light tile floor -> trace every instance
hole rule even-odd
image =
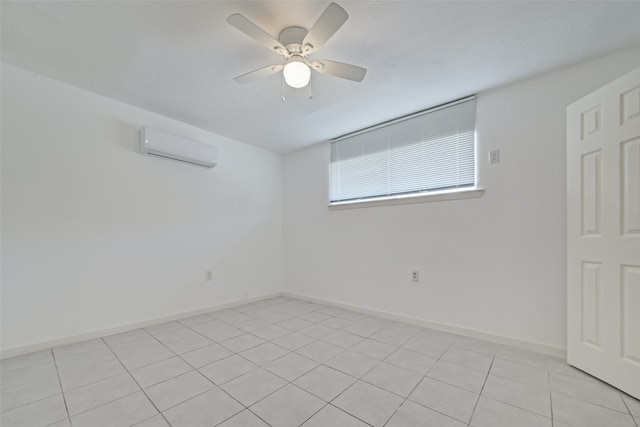
[[[298,426],[313,427],[403,426],[472,427],[640,427],[640,402],[566,364],[562,359],[295,299],[279,297],[232,308],[1,361],[1,427],[73,426],[206,427]]]

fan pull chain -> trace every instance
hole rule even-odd
[[[310,79],[308,85],[307,84],[308,90],[308,101],[311,101],[313,98],[311,87],[311,80],[313,79]]]
[[[281,99],[283,103],[284,101],[285,103],[286,99],[284,95],[285,85],[284,73],[282,73],[282,80],[281,95]]]

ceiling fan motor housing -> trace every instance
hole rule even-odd
[[[307,30],[301,27],[295,26],[291,26],[293,27],[288,27],[281,31],[278,37],[278,39],[286,48],[289,54],[294,54],[302,52],[302,43],[308,32]]]

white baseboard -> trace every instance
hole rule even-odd
[[[514,338],[432,321],[424,319],[378,310],[356,305],[343,303],[331,300],[287,292],[277,292],[247,299],[238,300],[160,317],[66,337],[36,343],[17,347],[0,350],[0,359],[21,355],[50,348],[66,345],[136,329],[206,313],[233,307],[248,303],[281,296],[295,298],[332,306],[393,320],[470,337],[481,339],[499,344],[512,346],[555,356],[566,358],[566,349],[563,348]]]
[[[166,322],[216,311],[270,298],[281,296],[283,292],[277,292],[251,298],[243,299],[192,310],[132,323],[117,326],[76,335],[59,338],[11,348],[0,350],[0,359],[17,356],[46,349],[102,337],[158,324]]]
[[[485,332],[443,323],[436,322],[414,317],[373,309],[356,305],[342,303],[331,300],[287,292],[283,292],[282,296],[300,299],[336,307],[393,320],[447,332],[454,333],[460,335],[484,340],[499,344],[511,346],[559,357],[566,358],[566,348],[558,347]]]

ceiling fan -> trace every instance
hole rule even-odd
[[[313,25],[310,30],[296,26],[288,27],[281,31],[277,39],[243,16],[237,13],[229,16],[226,21],[231,25],[269,49],[283,56],[285,60],[283,64],[270,65],[236,77],[235,81],[242,84],[283,71],[284,79],[287,84],[294,88],[303,88],[310,82],[311,69],[324,74],[358,82],[362,81],[366,73],[366,68],[330,60],[311,60],[307,57],[313,53],[325,43],[348,19],[348,14],[344,9],[335,3],[331,3],[324,11]]]

